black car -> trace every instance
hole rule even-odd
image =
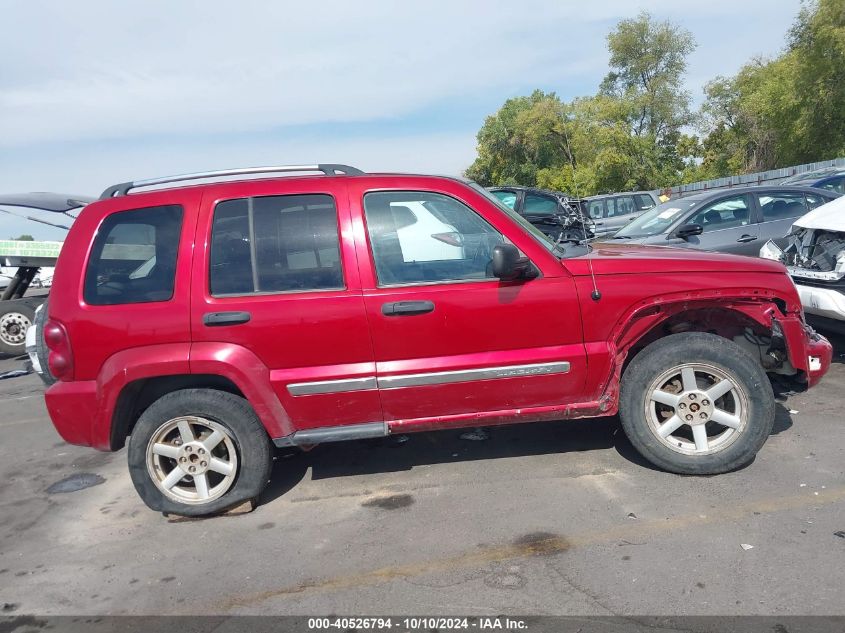
[[[593,237],[593,223],[582,210],[581,201],[561,192],[521,186],[489,187],[490,192],[504,204],[517,212],[542,231],[553,238],[565,241],[582,241]]]
[[[775,185],[725,189],[695,194],[663,203],[639,216],[606,240],[623,240],[627,243],[673,246],[757,256],[762,246],[770,239],[782,246],[793,222],[813,209],[838,197],[835,192],[807,187]]]

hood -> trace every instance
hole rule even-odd
[[[682,248],[634,245],[627,243],[594,243],[592,253],[563,260],[565,266],[573,275],[590,275],[590,262],[595,274],[657,274],[693,272],[712,272],[722,274],[732,272],[752,272],[783,273],[787,270],[780,262],[751,257]]]
[[[793,226],[808,229],[819,229],[831,231],[840,231],[845,232],[845,196],[843,196],[816,208],[794,222]]]

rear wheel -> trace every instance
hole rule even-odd
[[[34,317],[34,309],[25,303],[15,300],[7,302],[0,302],[0,354],[17,356],[25,353],[25,337],[26,331],[32,324]]]
[[[167,394],[152,404],[140,417],[130,437],[128,456],[131,477],[138,493],[151,509],[187,516],[202,516],[223,512],[246,501],[256,500],[267,483],[272,463],[272,447],[266,432],[249,404],[241,397],[225,392],[203,389],[188,389]]]
[[[764,370],[756,360],[732,341],[708,333],[684,333],[670,336],[652,343],[630,363],[622,379],[620,403],[620,417],[624,429],[632,443],[646,459],[665,470],[683,474],[716,474],[736,469],[750,462],[767,439],[773,426],[775,407],[772,389]]]

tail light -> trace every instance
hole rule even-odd
[[[73,380],[73,357],[69,338],[65,327],[57,321],[49,320],[44,327],[44,340],[49,350],[48,361],[49,370],[57,380],[68,381]]]

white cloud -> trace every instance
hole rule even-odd
[[[604,73],[606,23],[633,14],[642,6],[661,16],[676,11],[690,27],[693,20],[725,19],[739,11],[749,16],[765,9],[771,16],[773,3],[755,0],[737,7],[735,2],[677,3],[661,0],[642,2],[536,2],[500,3],[435,0],[424,2],[221,2],[175,2],[158,0],[130,3],[92,1],[68,3],[41,2],[15,3],[3,10],[12,28],[4,30],[4,53],[0,66],[0,146],[15,147],[34,143],[97,138],[130,138],[156,134],[204,134],[261,130],[276,126],[371,120],[407,116],[436,103],[475,98],[479,93],[527,85],[562,85],[584,73],[595,74],[595,85]],[[719,51],[706,40],[701,49]],[[727,48],[722,55],[734,56],[736,51]]]
[[[606,35],[616,21],[645,9],[692,30],[700,46],[690,59],[689,87],[698,99],[704,82],[717,74],[731,74],[752,55],[776,53],[799,6],[797,0],[711,0],[705,3],[670,0],[535,1],[507,2],[436,0],[417,2],[325,0],[312,3],[205,0],[139,0],[119,3],[103,0],[69,2],[0,0],[4,28],[0,58],[0,192],[47,190],[95,194],[110,183],[157,175],[244,165],[346,161],[368,170],[401,170],[457,174],[473,160],[477,127],[508,97],[539,87],[569,97],[594,91],[606,71]],[[460,124],[450,112],[464,113]],[[18,230],[3,223],[0,232]]]

